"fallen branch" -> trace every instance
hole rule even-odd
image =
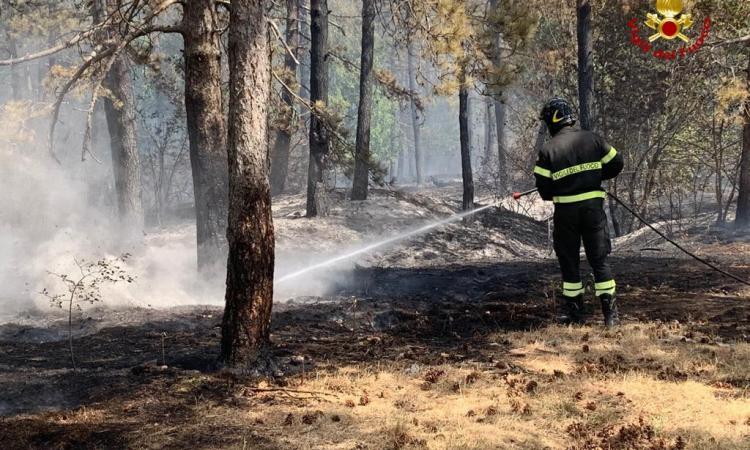
[[[282,388],[245,388],[248,390],[255,392],[274,392],[293,393],[313,395],[325,395],[334,397],[339,398],[338,394],[329,393],[318,391],[309,391],[292,389]]]

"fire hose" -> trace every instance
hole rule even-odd
[[[621,200],[614,194],[607,192],[607,194],[632,215],[662,238],[687,255],[704,265],[721,274],[745,285],[750,286],[750,282],[719,267],[707,260],[698,256],[684,248],[684,247],[667,236],[647,221],[630,207]],[[533,189],[523,192],[514,192],[512,197],[516,200],[520,200],[521,198],[534,193],[539,189]]]

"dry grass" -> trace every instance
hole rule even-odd
[[[512,341],[511,360],[491,366],[484,364],[473,367],[438,366],[415,371],[396,367],[378,371],[352,367],[302,384],[305,388],[341,393],[340,404],[357,404],[352,409],[332,412],[347,418],[340,424],[324,424],[313,433],[304,427],[284,429],[281,435],[288,436],[287,445],[295,445],[297,432],[305,436],[307,448],[417,448],[444,449],[523,448],[592,448],[606,440],[614,448],[719,448],[747,448],[750,434],[750,405],[745,386],[731,386],[725,380],[737,380],[740,373],[747,384],[750,360],[747,343],[723,347],[682,342],[680,326],[641,325],[629,326],[614,334],[588,328],[553,327],[534,333],[515,333],[497,337]],[[618,435],[623,427],[652,428],[636,439]],[[370,400],[364,407],[357,399],[366,394]],[[571,430],[581,426],[586,431],[579,435]],[[597,433],[614,435],[610,437],[597,437]]]
[[[315,372],[291,379],[283,389],[263,383],[248,385],[224,376],[185,374],[144,385],[129,398],[121,398],[68,413],[18,417],[4,421],[19,448],[35,446],[40,434],[59,428],[70,442],[91,442],[92,436],[116,435],[124,448],[190,448],[373,449],[593,449],[600,448],[623,449],[750,449],[750,344],[717,344],[704,337],[693,336],[679,324],[627,325],[614,334],[597,328],[552,327],[533,332],[516,332],[487,337],[489,342],[504,342],[490,360],[428,366],[405,364],[349,366]]]

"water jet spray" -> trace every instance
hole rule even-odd
[[[350,252],[307,267],[283,276],[275,280],[274,284],[279,285],[308,273],[321,269],[372,251],[381,247],[422,234],[435,228],[455,222],[488,209],[498,204],[499,200],[490,204],[454,215],[449,217],[400,234],[363,247]]]

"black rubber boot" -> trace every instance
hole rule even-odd
[[[604,294],[600,296],[605,326],[608,328],[612,328],[620,324],[619,313],[615,295]]]
[[[565,322],[575,324],[581,324],[585,321],[585,316],[583,294],[573,297],[565,297],[565,309],[567,318]]]

